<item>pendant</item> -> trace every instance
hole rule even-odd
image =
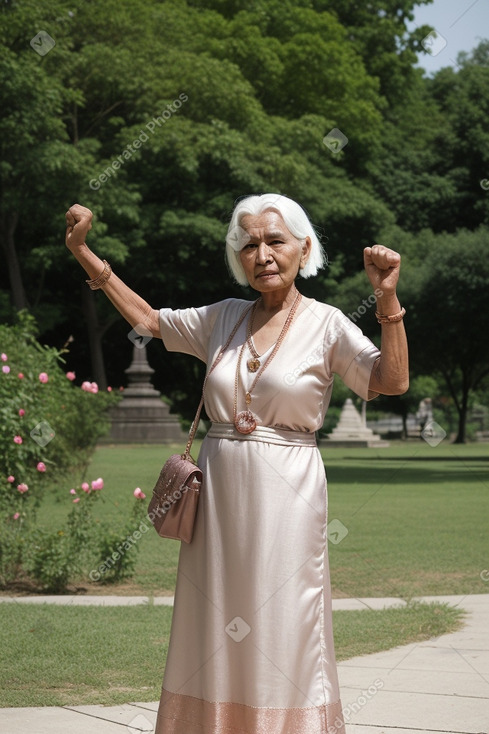
[[[256,427],[256,421],[251,411],[242,411],[236,416],[235,425],[236,429],[241,433],[248,434],[254,431]]]
[[[253,373],[257,371],[260,367],[260,360],[256,358],[252,358],[247,361],[247,367],[249,371]]]

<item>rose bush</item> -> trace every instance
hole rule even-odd
[[[84,471],[98,440],[109,428],[108,409],[120,399],[120,393],[98,391],[96,383],[86,382],[83,389],[74,385],[75,374],[62,370],[63,352],[50,347],[40,345],[36,339],[35,320],[23,311],[16,326],[0,326],[0,486],[0,584],[10,581],[27,572],[47,588],[60,589],[79,567],[72,559],[83,556],[81,546],[88,540],[82,535],[90,517],[92,500],[88,496],[103,487],[102,479],[94,479],[83,510],[80,505],[76,522],[69,520],[66,528],[50,534],[36,529],[36,511],[48,487],[68,482],[69,478]],[[78,506],[80,497],[73,502]]]
[[[127,541],[141,525],[146,514],[146,507],[141,501],[146,496],[142,493],[134,496],[139,500],[135,502],[124,526],[117,529],[96,522],[93,516],[94,506],[100,499],[104,483],[102,477],[89,482],[83,482],[80,487],[70,489],[65,498],[67,502],[71,500],[72,505],[64,529],[48,531],[40,528],[35,528],[22,553],[22,570],[44,590],[55,593],[65,590],[70,581],[83,578],[107,583],[113,581],[119,581],[132,575],[137,557],[138,545],[134,543],[128,549],[133,552],[123,553],[117,552],[117,548]],[[93,568],[107,568],[106,573],[93,576]]]
[[[35,338],[35,322],[31,316],[23,311],[16,326],[0,326],[0,346],[3,367],[9,367],[0,374],[0,475],[3,479],[3,500],[7,491],[9,506],[12,501],[12,483],[5,487],[5,479],[10,476],[15,477],[15,486],[21,483],[28,484],[32,505],[37,505],[43,495],[39,472],[65,474],[85,468],[98,440],[110,427],[107,411],[119,398],[119,394],[81,390],[72,383],[73,372],[68,378],[62,368],[62,352],[50,347],[40,345]],[[15,509],[19,511],[24,509],[21,503]]]

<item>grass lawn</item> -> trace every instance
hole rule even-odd
[[[133,701],[155,701],[159,699],[169,638],[172,608],[150,605],[134,607],[86,607],[21,604],[13,602],[0,604],[1,623],[0,628],[0,707],[108,704],[116,705]],[[341,660],[359,654],[371,653],[409,642],[423,640],[455,629],[460,625],[461,611],[442,605],[415,604],[411,607],[374,611],[368,610],[334,612],[333,619],[337,659]]]
[[[339,520],[348,532],[339,543],[329,542],[333,597],[395,596],[407,599],[421,595],[489,593],[489,582],[481,580],[480,572],[488,568],[487,521],[489,514],[489,448],[487,444],[452,445],[445,442],[434,448],[421,441],[384,449],[322,449],[328,480],[330,521]],[[95,452],[86,480],[103,476],[105,483],[97,509],[101,518],[122,524],[133,501],[132,492],[138,485],[149,497],[162,463],[171,454],[184,448],[175,446],[102,446]],[[116,586],[81,581],[76,585],[81,593],[108,593],[158,595],[173,595],[180,543],[162,539],[152,530],[141,537],[135,576],[131,580]],[[70,485],[54,487],[50,497],[45,500],[39,512],[39,523],[50,528],[62,528],[65,516],[71,506]],[[197,455],[199,442],[195,443],[193,455]]]
[[[338,518],[349,532],[339,544],[329,543],[333,591],[335,597],[388,596],[408,598],[421,595],[489,593],[489,583],[480,578],[481,571],[488,568],[487,518],[489,514],[489,448],[487,444],[456,445],[443,443],[434,448],[421,441],[387,449],[333,450],[323,451],[328,479],[330,502],[329,519]]]
[[[334,597],[394,596],[409,599],[420,595],[489,593],[489,582],[482,581],[480,573],[489,566],[486,529],[489,506],[488,445],[455,446],[444,442],[434,449],[421,441],[384,449],[322,449],[328,478],[330,506],[329,516],[343,531],[329,546]],[[18,604],[13,600],[0,606],[0,646],[2,658],[0,669],[1,706],[23,706],[104,703],[109,704],[159,699],[170,628],[172,608],[151,605],[136,607],[61,607]],[[376,611],[334,612],[335,641],[338,660],[444,634],[460,624],[460,612],[444,606],[412,604],[405,608]],[[137,485],[149,496],[163,461],[183,446],[133,446],[98,447],[85,480],[103,477],[105,484],[96,511],[99,518],[122,524],[134,500],[132,493]],[[180,543],[161,539],[151,530],[140,539],[135,578],[122,584],[109,585],[81,580],[69,591],[92,594],[141,594],[149,596],[173,594]],[[49,529],[62,528],[72,500],[69,483],[52,487],[39,513],[39,523]],[[2,592],[6,595],[29,592],[20,587]]]

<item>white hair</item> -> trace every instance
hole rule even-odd
[[[229,268],[236,281],[241,285],[249,285],[240,258],[240,251],[247,241],[247,234],[240,224],[243,217],[247,215],[257,215],[270,210],[278,212],[281,216],[287,228],[294,237],[303,243],[306,237],[310,237],[312,245],[308,260],[303,268],[299,270],[299,274],[305,278],[316,275],[318,270],[327,264],[327,258],[311,223],[304,209],[293,200],[285,196],[271,193],[260,195],[251,195],[239,201],[233,212],[226,237],[226,260]]]

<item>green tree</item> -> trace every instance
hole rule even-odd
[[[413,368],[420,374],[441,375],[458,411],[458,429],[455,443],[464,443],[466,439],[466,425],[470,396],[482,384],[489,372],[489,343],[485,336],[489,328],[489,315],[486,302],[487,284],[489,280],[489,230],[482,227],[475,231],[460,230],[456,233],[425,237],[424,247],[429,251],[421,267],[411,268],[404,291],[405,297],[410,309],[409,322],[409,336]]]
[[[405,90],[402,104],[395,104],[386,112],[381,147],[375,159],[368,163],[370,179],[376,192],[395,214],[398,226],[413,233],[429,227],[436,232],[453,232],[462,227],[473,229],[489,222],[489,196],[480,183],[487,180],[489,168],[489,136],[486,123],[489,112],[489,42],[484,41],[469,55],[460,55],[457,70],[447,67],[438,72],[432,79],[419,77]]]
[[[3,12],[0,18],[6,57],[23,72],[13,79],[5,107],[3,144],[10,166],[4,187],[15,192],[17,201],[2,200],[18,224],[10,249],[21,273],[22,291],[30,293],[30,305],[48,337],[76,335],[72,353],[87,361],[83,331],[87,327],[93,379],[105,386],[102,342],[129,358],[130,345],[109,304],[86,289],[82,275],[62,250],[62,211],[77,199],[94,210],[96,221],[89,242],[154,305],[193,305],[244,292],[230,285],[223,260],[223,236],[235,197],[256,191],[277,190],[303,201],[319,227],[327,230],[334,253],[334,272],[339,278],[343,267],[356,266],[359,228],[367,245],[376,218],[388,223],[393,218],[362,182],[349,180],[348,166],[355,168],[371,150],[381,125],[382,97],[335,15],[321,9],[269,3],[268,18],[242,8],[239,17],[207,7],[195,7],[183,1],[134,0],[121,6],[118,2],[47,2],[42,9],[32,0]],[[334,157],[321,140],[334,125],[347,127],[351,139],[349,159],[343,152]],[[55,48],[41,58],[28,42],[41,27],[56,40]],[[31,106],[31,117],[20,110],[25,139],[11,145],[15,102]],[[163,367],[161,378],[174,394],[181,392],[178,380]],[[161,123],[161,113],[184,93],[185,104]],[[120,164],[120,158],[143,133],[144,143]],[[26,201],[39,215],[27,218],[17,215]],[[310,35],[314,51],[309,68],[305,48]],[[328,272],[314,289],[332,281]],[[268,70],[256,61],[263,54]],[[41,106],[49,89],[51,103]],[[307,85],[300,70],[307,69]],[[20,296],[13,305],[26,304]],[[38,91],[33,97],[29,84]]]
[[[475,229],[482,224],[489,225],[489,201],[488,190],[481,187],[481,181],[488,180],[489,162],[489,133],[487,123],[489,112],[489,41],[485,40],[470,54],[459,54],[457,72],[451,68],[442,69],[428,84],[428,92],[432,95],[449,126],[450,132],[440,140],[439,154],[445,164],[445,173],[455,193],[447,203],[444,229],[452,231],[460,227]]]
[[[297,33],[303,32],[309,34],[304,51],[301,82],[307,82],[317,74],[316,60],[317,52],[313,46],[316,39],[330,43],[335,41],[328,34],[334,21],[342,27],[344,37],[362,60],[370,80],[375,78],[380,85],[381,95],[391,102],[402,101],[406,88],[411,82],[415,73],[413,67],[417,60],[416,53],[423,50],[420,42],[431,29],[427,25],[409,31],[407,22],[413,20],[415,6],[432,2],[432,0],[376,0],[367,4],[344,0],[234,0],[190,0],[189,5],[214,9],[224,17],[236,20],[234,47],[240,58],[248,57],[257,77],[273,90],[281,74],[281,66],[277,61],[280,45],[289,40]],[[343,83],[348,77],[338,70],[336,85]],[[248,24],[255,32],[253,36],[239,28]],[[267,43],[258,47],[260,35],[267,36]],[[333,58],[336,51],[332,48],[329,58]],[[306,51],[311,53],[306,61]],[[329,71],[334,76],[334,68]],[[318,89],[324,89],[321,83]]]
[[[4,162],[0,174],[5,270],[0,277],[0,310],[11,319],[5,296],[10,286],[15,307],[28,304],[37,317],[45,340],[60,346],[73,334],[70,368],[83,364],[88,379],[119,384],[131,353],[128,329],[102,295],[87,290],[82,273],[62,247],[64,209],[77,200],[96,213],[89,244],[151,304],[178,307],[208,303],[230,295],[252,297],[251,293],[231,284],[224,264],[223,241],[227,222],[237,196],[274,190],[301,201],[324,239],[331,266],[316,279],[301,284],[305,293],[353,311],[367,294],[361,277],[363,247],[379,240],[400,249],[407,262],[422,263],[431,241],[428,231],[456,230],[462,223],[471,229],[486,221],[487,195],[478,182],[487,175],[482,119],[471,103],[475,95],[486,112],[486,55],[483,45],[454,72],[444,70],[431,82],[413,67],[423,29],[407,32],[415,0],[384,0],[368,4],[311,0],[204,0],[130,0],[122,5],[114,0],[48,0],[41,6],[34,0],[7,4],[0,13],[0,60],[4,67],[0,124]],[[154,343],[147,348],[157,375],[157,384],[186,415],[193,413],[202,366],[175,354],[170,362]],[[42,28],[56,40],[56,46],[41,58],[28,42]],[[332,127],[339,127],[350,140],[343,150],[334,154],[322,141]],[[359,323],[371,335],[378,334],[374,320]],[[460,90],[465,112],[459,116],[454,101]],[[461,122],[466,113],[472,124],[467,133]],[[471,135],[477,135],[474,151],[470,149]]]

